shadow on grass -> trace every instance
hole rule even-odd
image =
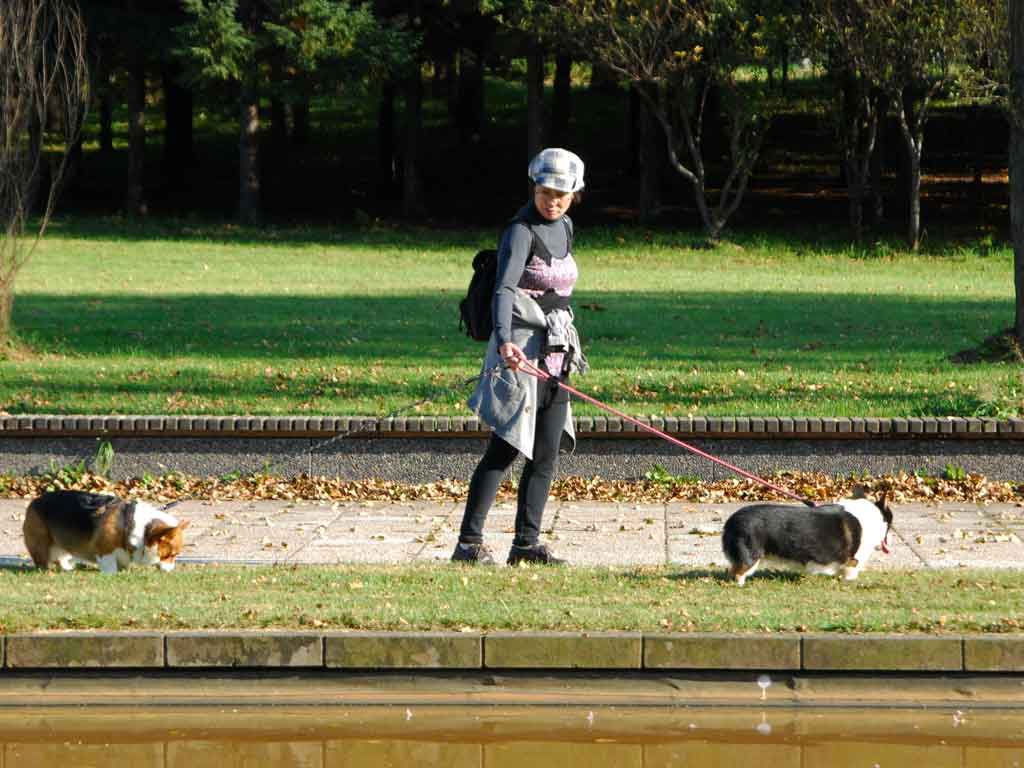
[[[729,574],[728,569],[724,566],[719,569],[689,569],[669,574],[666,578],[675,582],[701,582],[710,580],[723,585],[734,586],[735,582]],[[758,571],[748,579],[748,585],[760,581],[779,583],[795,583],[802,582],[807,575],[798,572],[769,569],[765,571]]]
[[[926,355],[937,362],[949,353],[950,329],[981,339],[1011,307],[999,299],[930,299],[889,296],[738,293],[722,291],[637,292],[578,292],[577,324],[589,353],[606,365],[636,366],[641,361],[727,365],[791,365],[807,370],[831,370],[844,365],[888,367],[891,355]],[[415,364],[429,364],[442,356],[460,355],[478,358],[485,346],[469,341],[458,328],[457,294],[338,297],[233,295],[227,292],[219,295],[159,296],[68,295],[36,293],[16,297],[13,320],[17,331],[40,351],[66,352],[78,357],[105,357],[113,351],[129,351],[152,357],[212,356],[237,359],[341,357],[352,363],[401,358]]]
[[[0,570],[13,573],[29,573],[37,570],[29,558],[22,558],[11,556],[0,556]]]
[[[668,574],[666,578],[673,582],[698,582],[713,581],[722,584],[728,584],[732,581],[724,567],[719,569],[700,568],[688,569],[673,572]]]

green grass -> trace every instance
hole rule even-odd
[[[0,569],[0,633],[48,629],[142,629],[271,628],[403,630],[562,630],[876,632],[1020,632],[1024,616],[1024,586],[1015,571],[950,571],[866,572],[855,582],[770,572],[756,575],[742,589],[724,580],[724,572],[657,568],[631,569],[587,568],[469,568],[445,564],[405,567],[217,567],[183,566],[170,575],[140,568],[106,578],[91,568],[68,573]]]
[[[463,380],[477,372],[484,345],[469,341],[457,328],[457,304],[469,279],[471,255],[494,241],[494,231],[373,227],[248,230],[198,221],[140,225],[96,219],[58,221],[16,283],[15,329],[29,353],[0,359],[0,409],[11,413],[324,414],[385,415],[428,396],[419,414],[465,414]],[[696,234],[588,227],[582,210],[576,252],[582,270],[574,304],[593,373],[575,382],[581,389],[631,414],[864,416],[955,415],[1008,416],[1024,412],[1024,392],[1019,365],[1006,363],[952,364],[947,358],[1013,322],[1012,252],[1001,244],[944,242],[917,256],[884,244],[858,251],[811,229],[783,235],[739,235],[716,250],[703,249]],[[598,412],[584,403],[577,414]]]

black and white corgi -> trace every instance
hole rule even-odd
[[[722,549],[730,564],[730,575],[740,585],[762,565],[773,565],[801,569],[811,574],[834,575],[841,572],[845,580],[854,580],[877,547],[889,553],[888,540],[893,518],[884,496],[876,503],[861,496],[811,508],[768,503],[747,506],[738,510],[726,520],[722,536]]]
[[[64,570],[72,570],[76,561],[97,564],[103,573],[114,573],[131,565],[157,565],[162,571],[171,571],[183,546],[182,532],[189,526],[189,520],[179,520],[143,501],[126,501],[115,496],[70,490],[46,492],[34,499],[27,508],[23,528],[25,545],[35,565],[45,570],[55,562]]]

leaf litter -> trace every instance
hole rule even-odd
[[[347,480],[335,477],[300,474],[289,478],[257,473],[246,477],[196,477],[175,473],[114,481],[95,473],[85,472],[70,480],[48,475],[15,477],[0,474],[0,497],[31,498],[46,490],[77,489],[166,503],[190,499],[215,501],[238,500],[329,500],[339,502],[457,501],[466,499],[468,481],[448,479],[422,484],[411,484],[383,479]],[[1024,507],[1024,483],[991,480],[983,475],[970,473],[954,479],[910,473],[888,475],[840,477],[808,472],[778,472],[766,478],[779,487],[812,501],[828,501],[851,496],[858,485],[873,499],[885,493],[890,503],[926,502],[991,503],[1015,503]],[[626,503],[660,503],[674,501],[706,504],[789,499],[750,479],[734,478],[712,481],[648,479],[614,480],[598,477],[569,476],[555,480],[550,491],[554,498],[565,501],[610,501]],[[506,500],[516,497],[516,485],[506,480],[499,489],[499,499]]]

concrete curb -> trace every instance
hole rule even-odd
[[[484,633],[432,632],[214,632],[40,632],[0,636],[1,682],[5,673],[39,670],[116,669],[160,670],[233,669],[260,670],[403,670],[413,672],[433,670],[526,670],[607,672],[780,671],[823,673],[874,673],[979,674],[1024,672],[1024,635],[927,636],[923,635],[786,635],[677,634],[618,632],[506,632]]]

